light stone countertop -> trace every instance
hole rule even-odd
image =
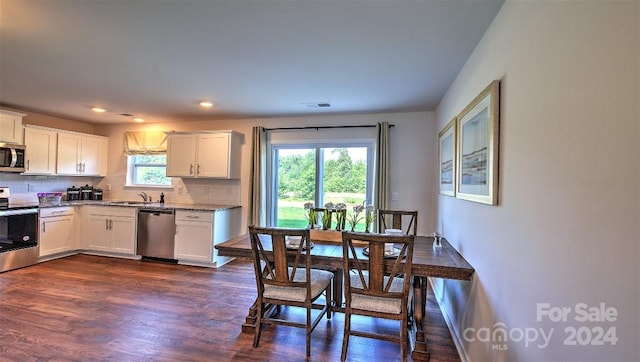
[[[130,207],[153,209],[168,209],[194,211],[219,211],[242,207],[238,205],[200,204],[168,203],[161,204],[157,202],[148,202],[128,201],[106,200],[99,201],[95,200],[83,200],[81,201],[64,201],[57,205],[41,205],[34,203],[33,205],[42,208],[89,205],[96,206]]]

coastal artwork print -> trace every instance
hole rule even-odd
[[[499,124],[498,119],[499,113],[498,109],[499,87],[498,81],[494,81],[458,116],[457,186],[456,191],[456,197],[464,199],[493,205],[497,204],[497,182],[498,138]]]
[[[455,156],[456,148],[455,150],[456,139],[455,135],[456,131],[456,120],[454,117],[443,129],[439,134],[439,171],[440,177],[439,190],[440,194],[450,196],[455,196]]]

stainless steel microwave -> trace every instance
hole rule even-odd
[[[20,145],[0,142],[0,171],[5,172],[25,172],[25,152],[26,148],[24,145]]]

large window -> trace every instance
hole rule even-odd
[[[372,198],[373,144],[358,144],[340,143],[342,144],[302,145],[272,145],[272,154],[270,185],[271,193],[268,219],[270,225],[282,227],[305,227],[308,223],[304,209],[305,203],[312,203],[317,207],[322,207],[329,202],[346,204],[349,211],[355,206],[371,203]]]
[[[128,156],[128,167],[127,184],[131,186],[171,186],[171,178],[166,177],[166,155],[135,155],[133,156]]]

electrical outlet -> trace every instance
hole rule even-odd
[[[27,191],[34,191],[34,185],[32,184],[27,184]]]
[[[398,201],[399,199],[399,193],[397,192],[392,192],[391,200],[394,201]]]
[[[112,185],[108,183],[107,185],[106,183],[106,191],[111,191],[112,189]]]
[[[232,189],[229,185],[226,189],[226,194],[227,196],[231,196],[232,194]]]

